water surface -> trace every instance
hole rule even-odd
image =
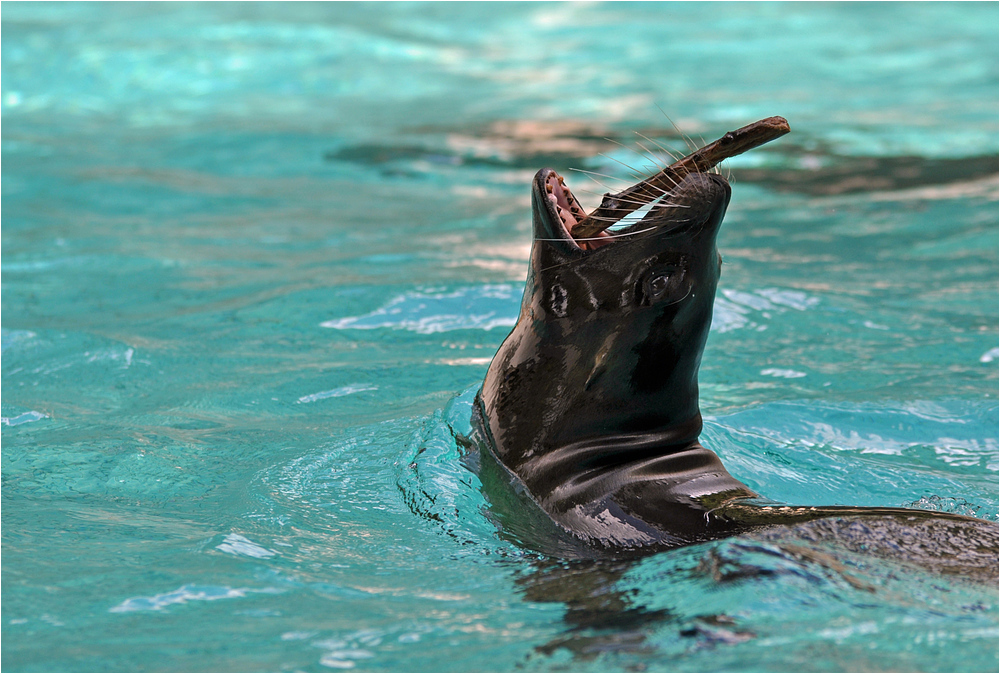
[[[927,507],[998,518],[997,6],[993,4],[453,4],[31,4],[4,4],[2,22],[2,222],[3,664],[4,670],[768,670],[997,670],[997,589],[848,554],[844,573],[740,539],[681,549],[624,565],[535,552],[496,518],[450,432],[467,426],[471,396],[515,317],[528,260],[530,178],[543,165],[559,169],[591,207],[614,181],[591,185],[574,167],[630,180],[626,165],[652,165],[637,131],[676,151],[719,134],[765,116],[785,115],[794,133],[728,165],[735,189],[720,244],[726,263],[701,379],[704,440],[746,484],[780,502]]]

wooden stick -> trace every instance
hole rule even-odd
[[[770,117],[728,133],[718,140],[701,148],[664,169],[655,175],[617,194],[605,194],[600,206],[574,227],[572,233],[574,238],[581,239],[594,237],[629,214],[670,191],[689,173],[706,172],[725,159],[744,153],[788,133],[790,129],[788,121],[781,117]]]

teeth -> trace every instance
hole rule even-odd
[[[571,234],[573,228],[577,226],[586,216],[581,206],[566,184],[564,178],[553,173],[545,182],[545,187],[548,197],[560,219],[565,231]]]

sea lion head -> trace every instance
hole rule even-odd
[[[614,438],[618,447],[655,438],[662,447],[695,442],[701,430],[697,378],[701,355],[709,332],[721,261],[715,241],[732,194],[729,184],[721,175],[696,172],[687,175],[655,202],[644,215],[587,241],[575,241],[570,231],[585,214],[560,176],[549,168],[537,172],[532,185],[533,241],[530,264],[518,322],[492,361],[479,399],[497,451],[504,462],[515,471],[524,462],[565,446]]]

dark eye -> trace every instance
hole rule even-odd
[[[647,280],[647,296],[650,300],[655,301],[659,299],[668,291],[672,274],[666,270],[658,273]]]
[[[678,292],[684,275],[683,269],[672,265],[664,265],[651,269],[645,276],[642,282],[639,300],[641,304],[648,305],[668,300]]]

